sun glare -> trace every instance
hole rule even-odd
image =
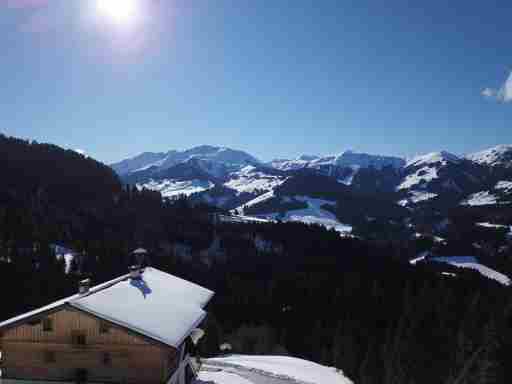
[[[128,24],[134,22],[139,15],[140,10],[139,7],[139,0],[97,0],[97,9],[98,13],[107,18],[113,22],[117,24]]]

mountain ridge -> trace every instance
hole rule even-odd
[[[392,220],[429,215],[433,212],[441,216],[451,209],[494,206],[512,203],[512,189],[508,187],[512,181],[512,146],[503,145],[460,157],[445,150],[429,153],[406,160],[400,157],[367,154],[349,150],[330,156],[302,155],[293,160],[285,159],[263,162],[246,152],[224,147],[204,145],[184,150],[157,153],[147,152],[111,165],[124,183],[160,192],[162,196],[174,199],[180,195],[189,196],[192,200],[209,204],[225,210],[273,219],[277,217],[296,219],[302,213],[306,222],[317,222],[330,215],[326,212],[335,213],[342,225],[363,221],[369,216]],[[330,203],[324,204],[326,209],[310,209],[319,199],[335,202],[334,206]],[[306,202],[304,198],[317,199]]]

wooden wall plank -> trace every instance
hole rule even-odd
[[[76,369],[81,368],[88,370],[91,376],[91,380],[104,382],[150,384],[162,383],[170,374],[169,369],[176,367],[177,352],[174,348],[165,346],[137,335],[119,326],[112,324],[107,333],[100,333],[101,320],[83,312],[72,309],[64,308],[56,312],[47,314],[53,325],[53,331],[44,331],[42,320],[33,325],[26,323],[6,330],[1,334],[0,343],[3,354],[3,370],[7,378],[27,379],[66,380],[74,379]],[[86,334],[86,346],[73,345],[73,336],[77,331]],[[54,354],[56,359],[54,363],[45,362],[45,355],[48,351]],[[110,353],[112,365],[104,365],[103,354]]]

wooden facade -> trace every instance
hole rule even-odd
[[[89,382],[131,384],[164,384],[179,365],[180,355],[176,349],[130,331],[126,329],[65,305],[52,312],[41,314],[36,318],[29,318],[2,331],[0,338],[0,349],[2,353],[2,377],[11,379],[69,381],[74,381],[78,378],[85,379]]]

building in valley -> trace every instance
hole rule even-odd
[[[0,323],[0,343],[2,379],[49,381],[113,383],[128,384],[187,384],[193,375],[187,350],[191,344],[194,332],[206,315],[204,308],[213,295],[212,291],[153,268],[132,268],[129,274],[91,288],[83,281],[77,294],[46,306]]]

